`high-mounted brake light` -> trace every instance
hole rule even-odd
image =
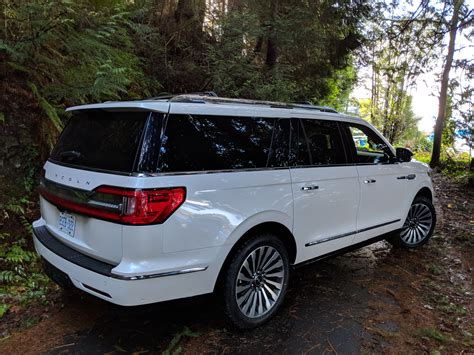
[[[162,223],[172,215],[181,205],[185,201],[186,195],[186,189],[183,187],[161,188],[155,189],[129,189],[107,186],[102,186],[97,188],[91,193],[86,196],[80,196],[80,194],[71,194],[66,190],[60,189],[56,190],[49,188],[44,184],[40,184],[40,194],[47,200],[59,207],[74,212],[124,224],[136,225],[157,224]]]

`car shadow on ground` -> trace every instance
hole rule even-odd
[[[370,278],[377,263],[390,253],[390,247],[383,241],[355,252],[300,268],[292,272],[290,285],[285,302],[277,316],[258,329],[244,332],[236,330],[227,324],[215,295],[210,295],[137,307],[121,307],[112,305],[90,297],[73,301],[91,303],[83,309],[97,310],[101,313],[92,326],[64,337],[62,344],[48,350],[53,353],[72,352],[76,353],[139,352],[169,352],[182,351],[191,353],[202,352],[234,352],[244,353],[253,352],[300,353],[311,352],[320,353],[329,352],[350,353],[359,352],[362,340],[368,336],[364,331],[361,321],[370,310],[367,306],[371,295],[358,281],[365,278]]]

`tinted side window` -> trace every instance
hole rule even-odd
[[[165,172],[199,171],[241,169],[287,166],[288,152],[289,122],[275,118],[206,116],[176,115],[170,115],[163,135],[158,166],[158,171]]]
[[[363,125],[351,124],[347,124],[355,153],[355,162],[359,164],[372,164],[385,163],[389,162],[393,156],[393,154],[390,149],[379,136],[368,127]]]
[[[347,163],[341,136],[336,122],[310,119],[300,119],[296,129],[296,166],[313,166],[322,165],[343,164]]]

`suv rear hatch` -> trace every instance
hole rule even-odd
[[[124,208],[134,209],[140,197],[136,195],[137,179],[134,175],[156,163],[155,156],[160,149],[153,144],[159,144],[159,139],[153,139],[154,135],[160,130],[163,114],[139,109],[115,109],[86,109],[75,111],[60,137],[47,163],[40,185],[41,214],[49,231],[62,242],[87,255],[112,264],[118,264],[122,257],[122,224],[136,224],[122,219]]]

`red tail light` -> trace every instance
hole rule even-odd
[[[154,189],[132,190],[104,186],[96,189],[97,194],[122,197],[123,202],[121,214],[117,220],[122,223],[135,225],[140,224],[145,224],[162,223],[184,202],[186,193],[185,188],[181,187],[161,189]],[[111,217],[111,219],[118,217]]]
[[[91,193],[78,190],[72,191],[63,187],[59,188],[42,183],[40,186],[40,193],[47,200],[59,207],[74,212],[120,223],[135,225],[157,224],[162,223],[174,213],[185,200],[187,190],[183,187],[164,188],[156,189],[128,189],[106,186],[99,187]]]

